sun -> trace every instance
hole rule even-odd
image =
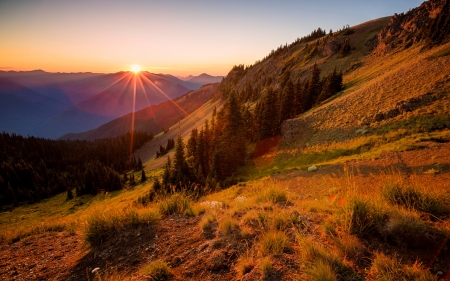
[[[134,64],[133,66],[132,64],[131,70],[135,73],[137,73],[141,71],[141,67],[138,65]]]

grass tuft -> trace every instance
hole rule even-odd
[[[142,272],[145,275],[151,276],[152,280],[158,281],[162,281],[167,280],[173,275],[172,272],[171,268],[167,265],[167,263],[161,260],[156,260],[147,265],[143,267]]]
[[[387,184],[382,188],[382,192],[383,196],[389,203],[401,206],[411,210],[415,210],[428,213],[434,216],[439,217],[445,216],[450,214],[450,209],[441,195],[435,193],[430,191],[422,190],[416,187],[406,186],[400,183],[395,183],[391,184]]]
[[[141,225],[150,225],[155,223],[160,219],[160,215],[157,212],[151,211],[144,212],[144,211],[138,213],[135,209],[128,209],[121,212],[98,214],[95,213],[88,218],[84,230],[84,240],[92,247],[100,246],[105,240],[117,233],[121,228],[134,227]]]
[[[275,270],[273,266],[273,264],[269,257],[265,257],[267,258],[262,259],[260,263],[260,266],[263,280],[271,280],[273,275],[275,274]]]
[[[388,239],[392,240],[399,245],[406,245],[412,248],[421,248],[429,246],[435,243],[438,238],[443,238],[445,234],[441,231],[432,227],[432,225],[421,220],[420,216],[415,213],[402,210],[399,210],[392,214],[384,229],[384,233]]]
[[[191,201],[186,195],[177,193],[166,199],[158,203],[159,210],[162,215],[167,216],[171,215],[175,213],[178,213],[190,215],[191,211],[188,210],[191,209]]]
[[[385,218],[385,214],[381,206],[376,205],[371,203],[366,199],[359,197],[354,196],[354,197],[349,199],[347,205],[341,208],[341,223],[346,231],[349,233],[361,236],[380,233],[382,231],[383,225]]]
[[[285,204],[288,202],[288,198],[287,191],[281,187],[280,187],[276,185],[271,185],[264,190],[263,190],[261,194],[257,197],[257,202],[270,202],[276,204]]]
[[[230,217],[224,217],[219,223],[219,229],[224,235],[228,237],[231,236],[240,236],[241,229],[240,228],[238,221]]]
[[[281,231],[275,230],[270,230],[262,235],[259,241],[259,248],[260,252],[263,256],[272,255],[280,255],[284,252],[291,249],[291,245],[285,233]]]
[[[412,265],[403,265],[400,260],[395,257],[388,257],[383,254],[377,254],[373,262],[368,274],[370,280],[387,281],[395,280],[402,281],[416,280],[425,281],[435,281],[438,279],[426,270],[421,264],[417,262]]]
[[[59,232],[68,231],[71,233],[74,233],[75,227],[73,223],[68,224],[66,223],[57,222],[55,223],[42,223],[30,229],[21,228],[14,232],[6,234],[3,234],[0,240],[5,242],[11,244],[15,243],[25,238],[36,235],[42,235]]]
[[[302,261],[303,261],[307,268],[306,273],[310,280],[361,280],[361,277],[354,272],[350,267],[345,264],[339,256],[315,242],[310,238],[302,237],[298,237],[298,241],[301,248]]]

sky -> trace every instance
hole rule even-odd
[[[132,65],[137,64],[145,71],[183,76],[205,73],[212,75],[226,75],[235,64],[249,65],[262,58],[281,45],[288,44],[318,28],[337,30],[348,24],[352,26],[369,20],[404,12],[419,5],[424,1],[412,0],[377,0],[317,0],[313,1],[257,0],[228,0],[224,1],[208,0],[131,0],[125,1],[107,0],[0,0],[0,71],[18,70],[22,71],[40,69],[50,72],[87,72],[110,73],[130,70]]]

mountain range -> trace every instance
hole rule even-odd
[[[220,81],[223,77],[215,77],[204,74],[186,81],[179,79],[172,75],[158,74],[143,71],[136,75],[129,72],[121,72],[110,74],[84,73],[51,73],[40,70],[22,72],[6,71],[0,71],[0,131],[18,134],[49,138],[57,138],[69,133],[77,133],[91,130],[123,115],[182,96],[192,90],[198,89],[204,84]]]

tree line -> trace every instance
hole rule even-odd
[[[110,191],[120,189],[122,185],[119,174],[138,166],[138,161],[130,157],[130,147],[135,150],[153,138],[151,134],[140,132],[133,132],[133,143],[131,147],[131,133],[119,137],[97,140],[93,142],[83,141],[52,140],[33,137],[24,137],[19,135],[4,133],[0,133],[0,144],[2,148],[0,152],[0,205],[13,204],[17,205],[21,201],[35,202],[65,191],[75,189],[77,195],[89,194],[96,194],[101,190]]]

